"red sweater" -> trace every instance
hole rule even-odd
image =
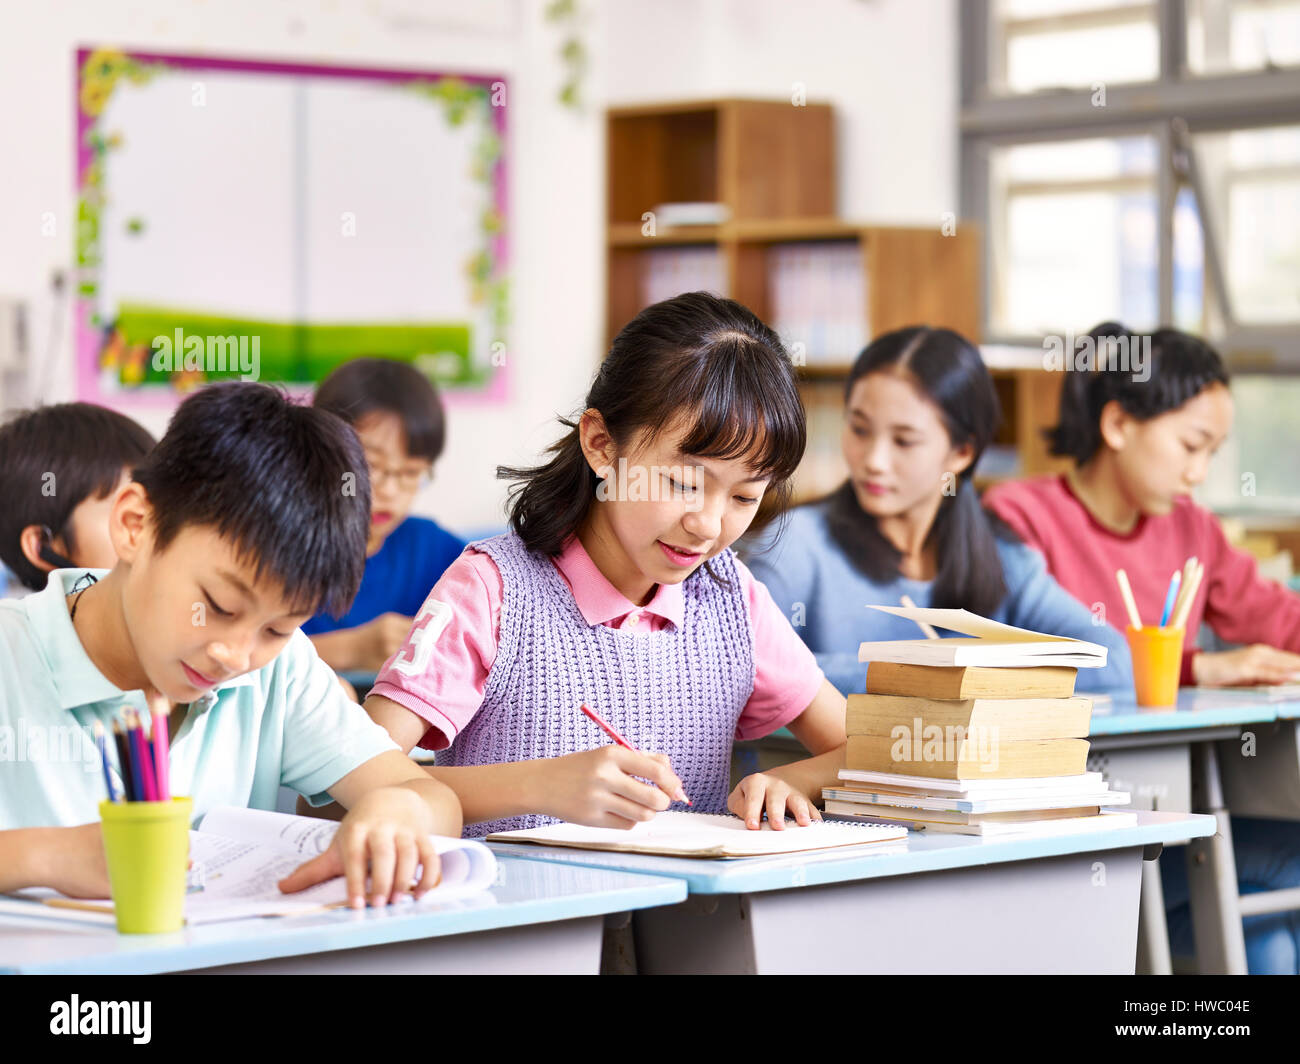
[[[1205,576],[1187,619],[1182,676],[1183,684],[1192,684],[1191,660],[1196,651],[1196,633],[1202,620],[1224,640],[1237,644],[1261,643],[1300,653],[1300,596],[1259,575],[1254,558],[1229,545],[1215,516],[1188,498],[1180,498],[1169,515],[1140,517],[1133,530],[1123,535],[1102,527],[1071,490],[1064,476],[1045,476],[993,486],[985,494],[983,502],[1046,558],[1048,570],[1064,588],[1092,609],[1102,604],[1106,620],[1122,630],[1128,619],[1114,574],[1121,567],[1127,572],[1142,623],[1157,624],[1172,574],[1193,554],[1205,565]]]

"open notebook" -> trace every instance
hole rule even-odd
[[[185,924],[192,925],[244,918],[288,915],[347,905],[346,881],[340,876],[293,894],[281,894],[276,883],[304,862],[326,850],[339,826],[336,822],[267,811],[218,807],[206,814],[199,830],[190,832],[191,882],[204,884],[186,896]],[[441,863],[441,884],[422,898],[420,904],[446,901],[487,890],[496,880],[496,859],[488,848],[472,840],[430,836]],[[49,890],[23,890],[13,898],[0,898],[0,911],[29,913],[39,906],[42,914],[95,923],[97,915],[111,924],[113,905],[110,899],[79,900],[74,903]]]
[[[1106,647],[1089,642],[1035,632],[996,622],[963,609],[945,609],[870,605],[866,608],[889,613],[937,628],[964,633],[962,637],[864,642],[859,647],[859,662],[883,662],[935,666],[1028,667],[1035,666],[1056,666],[1093,668],[1106,666]]]
[[[789,821],[785,830],[773,830],[766,821],[759,830],[748,830],[741,819],[733,816],[670,811],[657,814],[653,820],[639,823],[630,829],[597,828],[568,823],[490,834],[487,841],[521,843],[691,858],[735,858],[789,854],[905,839],[908,833],[903,827],[822,822],[802,828]]]

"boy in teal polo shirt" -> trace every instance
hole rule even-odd
[[[120,563],[92,583],[78,570],[56,570],[44,592],[0,606],[0,891],[46,885],[75,896],[107,896],[108,886],[96,806],[104,794],[92,736],[94,721],[111,722],[125,706],[170,708],[172,790],[193,797],[196,819],[218,804],[273,809],[282,783],[320,805],[333,799],[349,810],[329,851],[302,865],[280,885],[288,893],[343,874],[353,906],[388,903],[409,892],[419,897],[438,882],[438,862],[427,835],[460,835],[461,813],[455,794],[405,757],[361,708],[347,699],[298,626],[320,609],[343,612],[355,595],[363,569],[371,506],[365,459],[353,430],[331,414],[292,403],[273,388],[235,381],[208,386],[180,406],[165,436],[113,503],[109,531]],[[424,875],[411,889],[417,863]]]

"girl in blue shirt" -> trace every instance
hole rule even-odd
[[[321,613],[302,626],[323,660],[337,671],[376,672],[405,641],[414,618],[434,584],[466,545],[431,519],[408,515],[416,496],[429,477],[445,443],[445,421],[439,395],[426,377],[405,363],[375,357],[350,361],[329,374],[316,391],[313,406],[334,413],[353,426],[365,452],[372,490],[371,522],[363,581],[351,608],[338,619]]]
[[[977,348],[952,330],[911,326],[878,337],[859,356],[848,377],[842,448],[850,473],[845,484],[823,500],[796,508],[757,547],[748,563],[816,655],[829,680],[844,694],[865,691],[866,665],[857,661],[857,646],[864,640],[913,639],[921,635],[914,622],[864,609],[867,604],[898,605],[905,594],[919,607],[960,608],[1019,627],[1091,641],[1108,647],[1107,667],[1079,671],[1077,687],[1084,691],[1130,686],[1132,665],[1124,638],[1061,588],[1047,573],[1043,559],[982,507],[971,478],[998,424],[999,408],[993,384]]]

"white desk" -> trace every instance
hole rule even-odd
[[[635,945],[638,969],[647,973],[792,973],[807,974],[890,973],[1133,973],[1143,853],[1153,858],[1162,844],[1213,833],[1213,817],[1143,812],[1136,827],[1070,836],[992,839],[910,834],[906,853],[854,852],[726,861],[699,861],[510,844],[489,843],[499,855],[530,856],[552,863],[681,878],[691,895],[684,903],[635,914]]]
[[[77,974],[144,974],[187,971],[310,974],[463,974],[508,973],[597,974],[599,969],[605,915],[680,902],[688,893],[682,880],[503,857],[498,885],[478,896],[440,904],[428,902],[361,911],[341,910],[291,917],[210,924],[162,935],[119,935],[112,926],[52,919],[48,915],[0,916],[0,973]]]

